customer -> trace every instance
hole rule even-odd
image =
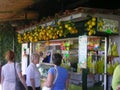
[[[54,55],[53,53],[52,60],[53,64],[55,64],[56,68],[56,74],[55,72],[55,68],[53,67],[52,67],[49,69],[47,79],[45,83],[43,84],[48,87],[52,87],[52,90],[68,90],[69,78],[68,71],[64,68],[60,66],[62,61],[62,57],[61,54],[57,53],[55,53]],[[58,74],[59,75],[55,78],[57,78],[54,84],[53,85],[55,75],[56,75],[57,72]]]
[[[119,64],[115,69],[113,74],[112,83],[112,89],[114,90],[120,90],[120,66]],[[119,88],[119,89],[118,89],[118,88]]]
[[[14,62],[15,58],[15,55],[13,51],[9,50],[8,52],[7,50],[5,57],[7,61],[7,65],[6,63],[2,68],[1,74],[1,78],[2,90],[16,90],[15,85],[16,80],[15,67],[16,65],[16,69],[18,76],[23,84],[26,88],[26,90],[27,90],[27,85],[26,87],[25,81],[22,75],[20,67],[18,63],[15,64]]]
[[[39,73],[37,66],[36,68],[36,64],[40,63],[39,62],[39,55],[35,53],[31,55],[31,62],[29,66],[27,67],[26,74],[26,81],[28,88],[28,90],[40,90],[40,71]]]

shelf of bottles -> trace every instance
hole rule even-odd
[[[118,47],[116,42],[112,42],[112,41],[113,40],[109,39],[108,51],[107,62],[107,73],[108,75],[112,75],[116,67],[119,63],[118,61],[114,61],[114,58],[118,58],[119,56],[118,51]]]
[[[87,54],[84,56],[88,57],[85,59],[87,59],[84,65],[86,65],[86,68],[90,69],[89,70],[89,72],[87,73],[92,74],[102,74],[104,73],[104,69],[106,65],[106,72],[108,75],[112,75],[114,71],[114,70],[119,63],[118,61],[114,62],[113,60],[115,60],[113,59],[119,57],[118,51],[118,47],[116,42],[112,42],[110,38],[109,40],[108,43],[109,41],[107,53],[107,59],[105,64],[105,50],[106,46],[105,45],[106,41],[105,43],[105,37],[91,36],[90,35],[87,39]],[[85,48],[84,49],[85,51]]]
[[[103,85],[101,84],[106,82],[103,81],[105,81],[105,77],[104,76],[106,72],[106,67],[105,69],[106,65],[106,37],[96,36],[87,36],[83,35],[85,36],[80,36],[79,39],[79,59],[78,68],[86,68],[88,70],[87,79],[87,85],[89,86],[93,86],[99,83],[99,84]]]
[[[88,53],[87,54],[87,66],[89,70],[89,73],[92,74],[100,74],[104,73],[104,63],[105,57],[104,59],[105,53],[105,41],[104,37],[90,37],[88,38],[87,49]]]

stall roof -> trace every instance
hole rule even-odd
[[[18,24],[21,21],[26,21],[27,24],[27,21],[35,20],[39,21],[41,18],[54,15],[56,14],[54,13],[63,12],[66,10],[69,10],[74,9],[80,7],[87,8],[104,9],[111,10],[114,14],[119,15],[120,15],[120,6],[118,2],[119,1],[113,0],[108,0],[110,1],[106,0],[0,0],[0,22],[4,22],[13,21],[11,22],[17,21]],[[13,23],[12,25],[14,26]]]

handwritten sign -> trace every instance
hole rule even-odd
[[[120,23],[116,20],[109,19],[99,18],[98,18],[98,24],[97,28],[98,26],[98,31],[103,32],[109,32],[114,33],[118,33],[119,29],[118,30],[119,24]]]
[[[79,54],[78,52],[79,58],[78,67],[81,68],[87,68],[87,36],[79,36]]]

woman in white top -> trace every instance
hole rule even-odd
[[[28,87],[28,90],[40,90],[40,71],[39,73],[37,66],[36,68],[36,64],[40,63],[39,62],[39,55],[37,54],[32,54],[31,57],[31,62],[29,66],[27,67],[26,74],[26,83]]]
[[[1,74],[1,78],[2,90],[16,90],[15,82],[16,82],[15,66],[14,63],[15,55],[13,51],[8,51],[7,53],[6,51],[6,56],[5,57],[7,61],[7,65],[6,63],[2,68]],[[18,76],[25,87],[26,89],[27,90],[27,88],[24,78],[22,76],[21,70],[19,65],[17,62],[16,67],[16,69]]]

